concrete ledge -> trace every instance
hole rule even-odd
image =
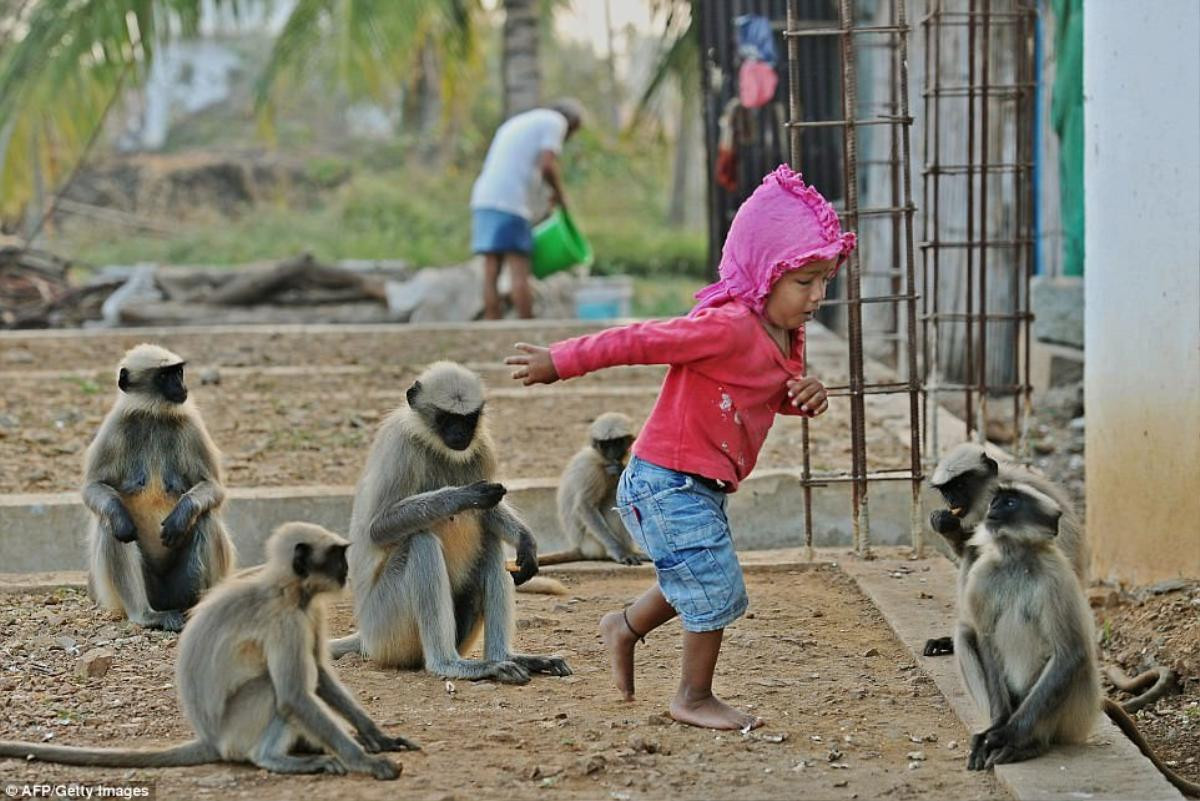
[[[19,573],[86,569],[86,535],[90,517],[76,493],[0,495],[0,564],[6,572]],[[354,488],[343,486],[230,489],[224,508],[224,519],[239,551],[240,565],[261,563],[263,541],[278,524],[293,520],[306,520],[343,533],[348,529]],[[729,500],[729,517],[738,549],[751,550],[804,545],[804,493],[796,471],[787,470],[761,470],[752,475]],[[518,479],[505,482],[509,489],[508,500],[519,509],[539,540],[539,548],[544,552],[567,547],[558,526],[555,502],[556,479]],[[907,545],[910,541],[911,485],[907,482],[883,482],[871,488],[871,543],[875,545]],[[845,482],[814,487],[812,491],[814,546],[842,546],[851,544],[851,486]]]
[[[968,730],[975,733],[988,725],[961,682],[954,657],[923,657],[924,640],[950,633],[954,624],[956,569],[948,560],[938,558],[916,561],[894,558],[869,561],[848,557],[839,566],[853,578],[885,618],[900,640],[909,648],[921,669],[930,676]],[[1018,800],[1077,801],[1081,799],[1180,799],[1184,798],[1141,753],[1107,718],[1100,714],[1091,739],[1085,745],[1056,748],[1041,758],[995,768],[996,776]],[[968,746],[963,744],[964,769]]]

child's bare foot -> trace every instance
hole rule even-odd
[[[680,689],[673,698],[669,707],[670,716],[676,721],[690,725],[706,728],[726,730],[742,730],[746,731],[760,727],[764,723],[761,718],[738,711],[710,693],[694,698],[685,689]]]
[[[627,625],[622,612],[611,612],[602,617],[599,627],[601,637],[610,652],[614,680],[625,701],[634,701],[634,686],[633,663],[634,649],[637,639]]]

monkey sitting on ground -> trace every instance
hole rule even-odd
[[[524,684],[533,672],[564,676],[571,672],[563,659],[510,652],[514,606],[513,584],[529,580],[538,570],[536,540],[502,498],[506,488],[492,481],[495,471],[494,447],[484,416],[483,384],[475,374],[456,363],[437,362],[426,369],[407,391],[408,405],[392,413],[378,430],[356,491],[350,527],[350,567],[358,632],[330,643],[334,659],[354,651],[387,667],[424,668],[445,678],[485,679]],[[518,572],[509,578],[501,543],[514,545]],[[462,658],[483,628],[484,659]]]
[[[266,543],[268,562],[263,568],[243,573],[211,590],[192,612],[179,641],[176,681],[181,706],[198,737],[190,742],[161,750],[95,749],[0,741],[0,756],[99,767],[168,767],[220,762],[247,762],[277,773],[365,773],[380,779],[395,779],[401,770],[387,758],[366,753],[415,749],[408,739],[385,735],[339,681],[326,663],[325,598],[343,590],[347,577],[346,540],[318,526],[302,523],[280,525]],[[362,745],[350,736],[334,712],[354,727]]]
[[[1050,481],[1021,465],[992,458],[983,446],[968,442],[951,449],[937,465],[930,483],[942,496],[949,508],[936,510],[930,516],[930,527],[945,538],[958,560],[960,588],[975,558],[974,549],[968,544],[971,536],[984,519],[997,486],[1004,481],[1018,480],[1031,485],[1055,500],[1062,512],[1059,528],[1058,547],[1066,554],[1082,586],[1087,584],[1089,554],[1083,529],[1066,493]],[[925,657],[953,653],[953,642],[951,636],[927,640],[924,650]]]
[[[1063,511],[1057,500],[1026,482],[1001,482],[995,489],[987,515],[968,543],[977,553],[962,586],[959,601],[959,623],[955,635],[955,651],[962,676],[976,704],[990,715],[988,728],[972,737],[968,766],[972,771],[1040,756],[1053,743],[1080,743],[1090,735],[1097,712],[1102,708],[1171,782],[1185,793],[1198,794],[1200,787],[1181,778],[1160,761],[1128,715],[1114,702],[1102,697],[1094,650],[1094,628],[1088,603],[1070,561],[1057,545]]]
[[[589,443],[576,453],[564,470],[557,489],[556,498],[560,525],[571,547],[567,550],[539,556],[539,566],[559,564],[572,561],[606,559],[626,565],[637,565],[649,559],[639,553],[615,510],[617,484],[628,459],[630,449],[635,437],[632,421],[624,414],[610,412],[598,416],[589,428]]]
[[[224,497],[217,451],[184,383],[184,361],[172,352],[154,345],[140,344],[126,353],[118,368],[118,397],[86,453],[82,501],[94,516],[90,528],[89,595],[102,606],[123,613],[134,623],[178,632],[183,627],[185,611],[195,604],[202,593],[232,571],[236,554],[218,513]]]

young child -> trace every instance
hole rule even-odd
[[[626,700],[634,699],[633,657],[636,641],[679,614],[684,632],[681,682],[669,708],[674,720],[701,727],[750,730],[763,720],[735,709],[713,695],[711,687],[724,629],[745,612],[748,602],[726,515],[726,498],[750,472],[777,413],[819,416],[828,406],[825,388],[817,379],[804,376],[804,324],[819,308],[828,282],[855,245],[855,234],[842,232],[835,211],[822,196],[785,165],[764,180],[735,216],[723,249],[719,281],[698,292],[696,308],[685,318],[638,323],[560,342],[546,348],[518,342],[519,355],[505,359],[524,384],[550,383],[614,365],[665,364],[671,365],[653,411],[641,431],[618,487],[618,510],[631,535],[654,562],[658,581],[629,607],[602,617],[599,630],[611,654],[615,682]]]

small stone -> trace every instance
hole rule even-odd
[[[1093,608],[1113,608],[1121,605],[1121,595],[1116,589],[1102,586],[1088,589],[1088,595],[1089,605]]]
[[[848,780],[843,779],[833,783],[833,787],[837,788],[846,787],[848,784]]]
[[[912,751],[907,753],[907,758],[912,761],[925,761],[927,757],[924,751]]]
[[[1156,583],[1147,589],[1151,594],[1158,595],[1164,594],[1188,588],[1189,584],[1188,580],[1178,579],[1171,579]]]
[[[955,740],[951,740],[947,742],[945,747],[949,750],[956,750],[958,747],[958,742]]]
[[[215,367],[209,367],[201,370],[199,374],[199,380],[201,385],[219,385],[221,382],[221,375],[219,370]]]
[[[879,656],[880,653],[878,649],[873,647],[865,651],[863,655],[865,657],[872,657]]]
[[[591,775],[604,770],[606,766],[606,758],[602,755],[597,754],[582,758],[576,762],[576,772],[580,775]]]
[[[1073,431],[1084,431],[1086,427],[1086,419],[1082,415],[1071,420],[1068,427]]]
[[[115,655],[111,649],[105,648],[95,648],[86,652],[79,660],[77,664],[77,674],[82,678],[101,678],[107,674],[113,662]]]
[[[32,364],[35,360],[33,354],[26,350],[15,348],[7,348],[4,353],[3,360],[8,363],[15,364]]]

